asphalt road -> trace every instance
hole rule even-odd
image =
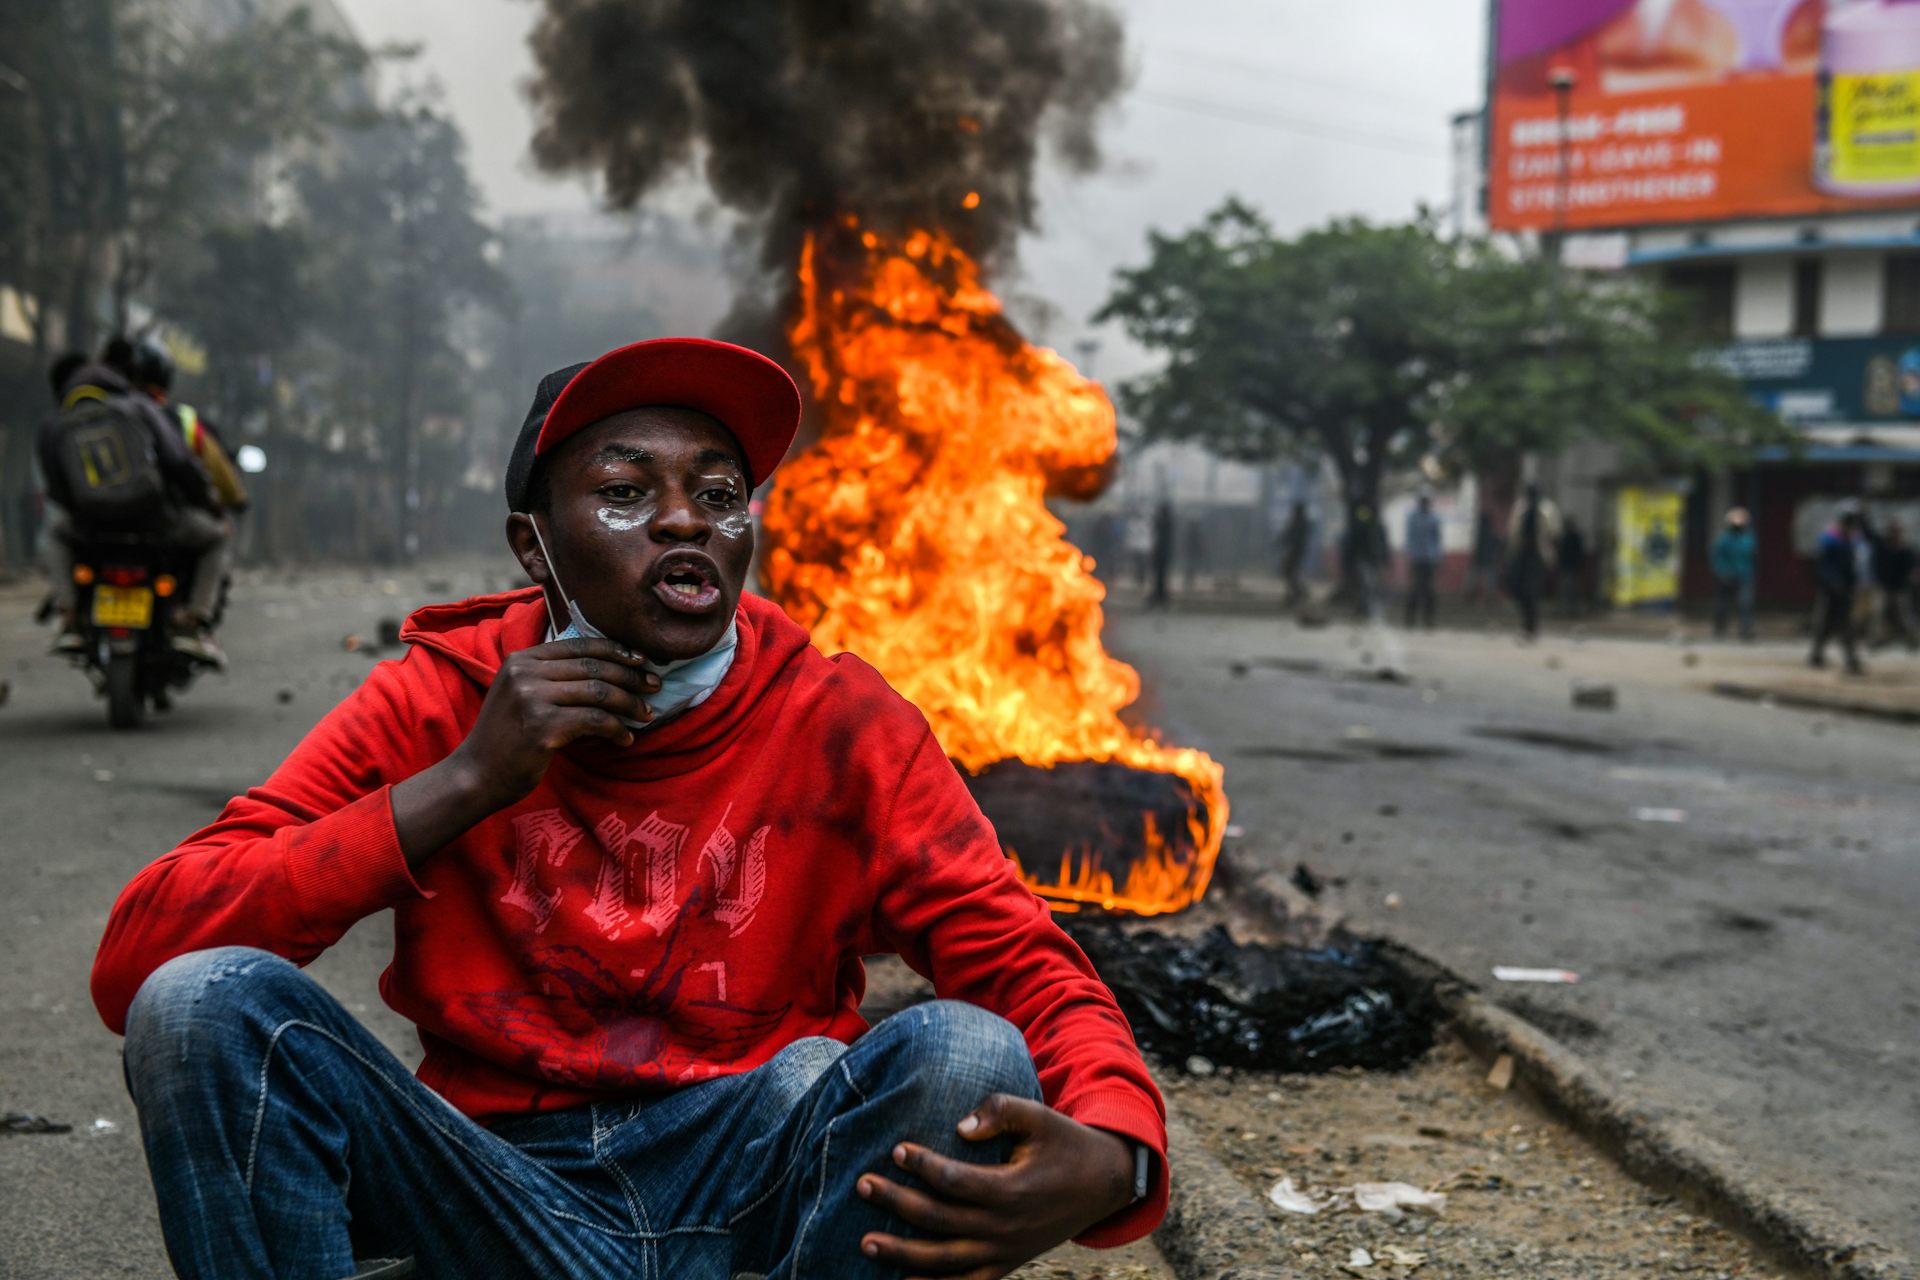
[[[1242,860],[1336,877],[1361,924],[1390,930],[1468,974],[1484,978],[1492,964],[1565,965],[1583,974],[1579,986],[1499,989],[1610,1072],[1742,1152],[1756,1170],[1871,1223],[1891,1244],[1920,1255],[1920,1000],[1911,977],[1919,948],[1920,754],[1917,731],[1725,702],[1689,689],[1714,663],[1684,674],[1667,646],[1616,642],[1531,648],[1467,632],[1406,640],[1336,628],[1306,633],[1272,619],[1143,615],[1119,608],[1112,623],[1113,646],[1147,674],[1146,715],[1226,761]],[[226,637],[235,673],[201,682],[157,725],[115,734],[77,672],[40,655],[47,633],[29,623],[30,592],[0,589],[0,778],[0,1110],[36,1113],[74,1126],[66,1135],[0,1136],[0,1274],[14,1280],[166,1274],[149,1188],[113,1037],[92,1013],[86,974],[112,898],[133,873],[263,775],[372,665],[340,644],[417,604],[505,585],[505,561],[404,576],[331,571],[244,581]],[[322,959],[315,971],[406,1059],[415,1052],[410,1032],[379,1002],[372,982],[390,942],[376,917]],[[1610,715],[1569,710],[1568,683],[1584,673],[1621,679],[1621,707]],[[1344,678],[1368,654],[1401,662],[1415,682],[1399,686]],[[1685,809],[1682,824],[1640,821],[1638,808]],[[1513,732],[1560,735],[1556,746],[1514,740]]]
[[[1720,669],[1798,668],[1798,645],[1763,650],[1639,641],[1576,642],[1563,636],[1524,648],[1509,636],[1467,631],[1417,635],[1340,625],[1308,631],[1274,618],[1145,614],[1122,603],[1110,614],[1109,646],[1144,672],[1143,717],[1223,760],[1239,838],[1228,853],[1250,869],[1291,872],[1302,863],[1327,879],[1358,926],[1395,935],[1438,958],[1573,1046],[1634,1095],[1733,1147],[1746,1169],[1868,1225],[1871,1239],[1920,1258],[1920,928],[1920,729],[1730,702],[1703,691]],[[1574,969],[1578,986],[1516,985],[1492,980],[1494,964]],[[1574,710],[1570,689],[1583,678],[1616,683],[1617,711]],[[1369,679],[1369,669],[1391,663],[1408,682]]]

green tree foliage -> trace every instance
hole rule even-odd
[[[1097,318],[1117,320],[1135,340],[1166,358],[1161,370],[1120,386],[1120,403],[1151,437],[1197,440],[1229,457],[1255,462],[1319,452],[1332,463],[1349,509],[1378,506],[1384,480],[1429,459],[1452,469],[1484,469],[1510,463],[1522,450],[1555,448],[1584,438],[1615,441],[1634,465],[1679,469],[1736,458],[1759,442],[1785,439],[1785,428],[1748,400],[1734,380],[1700,363],[1674,302],[1638,280],[1558,277],[1550,265],[1488,240],[1447,240],[1428,221],[1386,226],[1344,219],[1292,239],[1278,237],[1254,209],[1231,199],[1183,235],[1152,234],[1146,265],[1123,271]]]
[[[338,136],[335,146],[301,169],[296,179],[301,226],[312,248],[313,338],[324,356],[307,383],[314,396],[333,410],[327,417],[334,430],[351,423],[355,449],[393,475],[399,552],[410,555],[418,542],[414,514],[444,499],[443,486],[464,468],[452,458],[426,459],[437,442],[420,434],[423,418],[463,414],[476,374],[469,343],[474,311],[508,306],[512,291],[492,260],[493,234],[481,218],[479,195],[466,169],[464,141],[453,121],[428,101],[410,100],[378,113],[369,123]]]

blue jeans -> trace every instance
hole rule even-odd
[[[888,1018],[850,1047],[826,1038],[798,1039],[760,1069],[667,1094],[476,1124],[419,1082],[327,993],[288,961],[248,948],[223,948],[184,955],[160,967],[142,987],[129,1015],[125,1060],[171,1259],[182,1277],[336,1280],[354,1273],[357,1258],[415,1256],[421,1277],[565,1277],[658,1280],[741,1277],[865,1280],[898,1274],[865,1258],[858,1245],[866,1232],[914,1233],[855,1194],[856,1177],[871,1170],[911,1183],[890,1161],[891,1148],[904,1138],[976,1163],[1004,1162],[1007,1140],[973,1144],[957,1138],[956,1121],[994,1091],[1039,1099],[1039,1086],[1023,1038],[1008,1022],[970,1005],[937,1000]]]

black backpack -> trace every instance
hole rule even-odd
[[[60,416],[56,458],[71,497],[71,515],[81,526],[131,530],[156,525],[164,519],[168,488],[158,459],[151,421],[129,394],[118,394],[93,386],[81,386],[69,392]]]

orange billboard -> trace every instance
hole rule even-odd
[[[1488,182],[1488,220],[1499,230],[1589,229],[1920,205],[1920,0],[1495,0]]]

